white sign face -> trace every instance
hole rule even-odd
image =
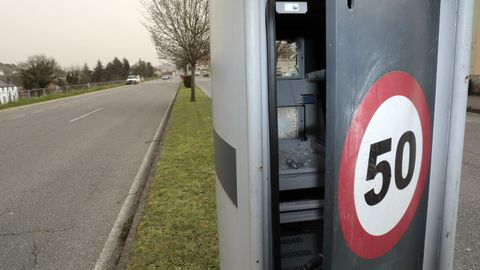
[[[345,241],[352,251],[358,256],[365,259],[379,258],[389,252],[403,237],[416,215],[417,209],[423,197],[423,193],[428,178],[431,147],[431,123],[429,106],[422,89],[414,77],[403,71],[390,71],[376,81],[365,95],[355,112],[346,136],[338,173],[338,214]]]
[[[403,96],[393,96],[385,101],[376,111],[369,123],[362,138],[355,168],[354,181],[354,202],[358,218],[361,225],[367,233],[376,236],[384,235],[390,231],[398,224],[410,205],[418,183],[422,158],[423,141],[421,121],[414,104],[407,98]]]
[[[303,14],[307,13],[308,9],[308,5],[307,2],[292,2],[278,1],[274,4],[276,4],[276,12],[280,14]]]
[[[295,12],[299,11],[299,3],[285,3],[285,11],[288,12]]]

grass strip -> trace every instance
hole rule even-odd
[[[219,269],[217,238],[215,192],[211,106],[211,100],[200,91],[197,92],[197,99],[195,103],[190,102],[190,89],[181,86],[172,111],[164,139],[161,157],[157,166],[155,179],[150,187],[145,206],[143,218],[139,225],[129,263],[128,270],[147,269]]]
[[[110,84],[106,85],[99,86],[83,89],[69,90],[71,91],[64,93],[55,93],[43,96],[37,97],[33,97],[29,99],[20,99],[17,101],[4,104],[0,104],[0,110],[8,108],[16,107],[26,105],[57,99],[66,97],[79,95],[92,92],[108,89],[124,85],[125,84]]]

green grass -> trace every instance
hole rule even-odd
[[[125,84],[109,84],[105,85],[99,86],[83,89],[72,90],[66,93],[55,93],[39,97],[33,97],[30,99],[21,99],[15,102],[4,104],[0,104],[0,110],[8,108],[16,107],[31,104],[52,100],[72,96],[103,90],[120,86]]]
[[[150,188],[145,206],[143,218],[139,225],[131,255],[128,270],[148,269],[219,269],[217,238],[215,192],[211,106],[211,100],[198,90],[196,103],[190,102],[190,89],[181,87],[172,112],[166,132],[160,160],[157,167],[155,179]]]

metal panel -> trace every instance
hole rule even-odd
[[[211,0],[210,5],[211,60],[212,72],[212,105],[214,129],[217,134],[216,143],[217,180],[216,187],[220,258],[220,268],[225,269],[265,269],[269,267],[269,242],[264,239],[270,239],[269,232],[263,227],[269,224],[269,201],[263,199],[268,196],[268,189],[264,190],[264,185],[268,185],[268,172],[264,172],[263,167],[268,168],[268,132],[265,131],[268,126],[267,115],[266,38],[264,9],[266,0]]]
[[[346,140],[360,105],[371,92],[368,101],[380,102],[384,93],[377,84],[387,74],[405,74],[395,80],[403,85],[408,82],[399,78],[414,78],[407,84],[411,86],[416,83],[423,94],[427,105],[423,107],[430,119],[427,124],[420,120],[422,126],[433,127],[435,92],[439,7],[441,1],[419,0],[377,1],[373,0],[351,1],[328,0],[327,5],[327,137],[325,228],[325,269],[422,269],[428,195],[428,175],[426,179],[425,189],[418,197],[418,204],[398,241],[390,248],[371,256],[363,254],[382,249],[377,242],[363,242],[356,230],[348,233],[342,231],[341,216],[346,215],[339,210],[338,197],[345,191],[339,189],[340,169],[343,153],[357,154],[361,151],[354,148]],[[429,144],[430,136],[428,132],[424,132],[423,142]],[[421,168],[428,170],[428,163],[423,164],[424,160],[429,160],[422,155]],[[431,156],[428,147],[422,149],[426,156]],[[365,132],[372,118],[366,121],[367,127],[359,127]],[[396,123],[392,122],[386,129],[395,128]],[[377,236],[388,235],[393,229],[387,233],[379,232]],[[364,133],[353,130],[354,135],[363,135]],[[384,223],[384,217],[380,217],[378,223]],[[355,243],[355,252],[351,243]],[[360,211],[355,207],[353,211]]]
[[[457,30],[455,44],[455,58],[453,79],[452,100],[449,141],[447,169],[446,174],[446,180],[444,203],[443,220],[442,225],[440,258],[439,262],[440,270],[447,270],[453,268],[453,263],[459,198],[462,163],[464,144],[466,112],[468,93],[468,79],[472,37],[472,31],[475,0],[458,0],[458,7]]]
[[[210,2],[210,18],[212,85],[212,101],[213,123],[215,131],[236,150],[237,192],[238,196],[237,207],[229,197],[217,177],[216,190],[218,221],[218,229],[220,260],[220,268],[225,269],[242,269],[252,261],[251,244],[251,216],[249,198],[250,191],[249,182],[248,136],[247,109],[246,63],[246,51],[245,44],[246,40],[244,0],[215,0]]]
[[[238,207],[237,196],[237,181],[236,158],[236,150],[218,135],[214,129],[214,138],[215,160],[215,166],[217,177],[226,193],[236,207]]]
[[[455,57],[455,42],[458,0],[441,1],[440,21],[439,28],[439,38],[437,72],[437,92],[435,104],[435,113],[434,130],[432,142],[431,178],[436,180],[430,182],[429,193],[429,199],[425,245],[424,261],[423,268],[433,270],[439,269],[439,252],[441,243],[440,239],[441,234],[445,187],[447,166],[448,138],[446,135],[450,129],[450,121],[452,97],[453,79],[452,75],[453,73]]]

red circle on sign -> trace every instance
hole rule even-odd
[[[407,230],[415,214],[421,199],[426,182],[430,160],[431,136],[430,116],[428,104],[422,89],[417,82],[410,74],[400,71],[392,71],[381,77],[371,88],[362,101],[357,109],[348,132],[345,143],[340,165],[338,184],[338,208],[341,227],[346,243],[355,254],[365,259],[373,259],[383,256],[395,246]],[[379,107],[388,99],[395,96],[403,96],[411,101],[418,113],[421,124],[423,145],[419,178],[412,198],[407,209],[398,223],[389,231],[382,235],[372,235],[363,228],[358,217],[354,199],[354,184],[356,164],[362,140],[370,121]]]

